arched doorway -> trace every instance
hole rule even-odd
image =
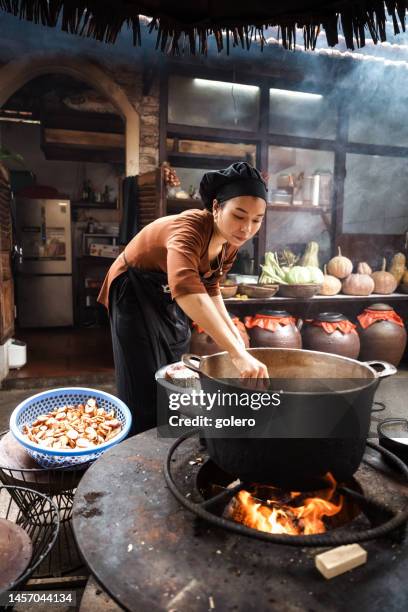
[[[139,162],[139,116],[128,100],[126,95],[120,87],[107,75],[100,69],[86,62],[79,63],[66,57],[39,55],[33,58],[12,62],[0,69],[0,107],[22,89],[37,79],[46,78],[50,75],[57,75],[65,77],[69,80],[77,80],[87,84],[91,88],[101,94],[114,108],[114,112],[118,113],[125,126],[125,137],[126,163],[122,171],[126,174],[134,174],[138,172]],[[74,343],[66,337],[54,339],[54,347],[49,341],[49,332],[44,330],[44,348],[47,342],[48,352],[54,355],[54,361],[58,361],[59,357],[58,353],[64,352],[64,346],[79,345],[76,339]],[[104,342],[96,345],[94,336],[91,342],[95,349],[95,354],[102,354],[109,348],[106,343],[107,331]],[[41,353],[42,339],[36,348],[37,356]],[[87,340],[78,351],[86,353]],[[83,361],[80,367],[87,371]],[[102,368],[105,369],[107,362],[105,361]],[[82,277],[81,282],[85,281]]]
[[[126,175],[139,174],[139,156],[140,122],[139,115],[128,99],[122,88],[107,74],[97,66],[86,61],[80,61],[61,55],[38,54],[10,62],[0,69],[0,108],[19,89],[29,81],[38,76],[51,73],[66,74],[81,81],[85,81],[108,99],[117,109],[125,121],[126,127]]]

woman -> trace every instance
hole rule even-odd
[[[259,172],[245,162],[238,162],[223,170],[205,173],[200,185],[200,194],[206,210],[189,210],[179,214],[159,218],[141,230],[129,243],[110,268],[101,290],[98,300],[109,308],[118,395],[129,407],[133,416],[133,433],[139,433],[156,425],[156,386],[154,374],[161,366],[179,360],[188,349],[190,337],[189,319],[193,320],[211,336],[220,348],[228,352],[241,377],[250,378],[264,378],[268,376],[267,368],[246,351],[240,335],[227,312],[218,287],[219,278],[230,270],[239,248],[259,230],[266,209],[267,193],[265,184]]]

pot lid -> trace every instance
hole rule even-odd
[[[322,312],[324,313],[319,313],[316,318],[317,321],[326,322],[330,322],[343,321],[347,320],[347,317],[341,313],[335,312]]]
[[[391,306],[383,303],[376,303],[367,307],[367,309],[371,310],[380,311],[392,311],[393,309]]]
[[[287,317],[291,316],[287,311],[283,310],[264,309],[257,313],[257,316],[268,315],[266,316],[281,317]]]

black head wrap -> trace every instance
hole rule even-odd
[[[221,202],[235,197],[244,196],[252,196],[262,198],[267,202],[267,187],[259,171],[246,162],[237,162],[224,169],[205,173],[201,181],[199,190],[201,198],[205,206],[208,210],[212,211],[212,205],[214,198]]]

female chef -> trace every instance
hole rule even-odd
[[[267,367],[247,352],[237,329],[230,319],[219,290],[218,279],[229,271],[241,246],[255,235],[260,227],[266,210],[267,190],[259,171],[245,162],[237,162],[223,170],[207,172],[200,182],[200,193],[205,209],[195,209],[157,219],[142,229],[128,244],[112,265],[105,279],[98,300],[109,308],[118,396],[128,405],[133,417],[132,433],[139,433],[156,425],[156,384],[154,374],[163,365],[179,360],[188,349],[190,337],[190,320],[194,321],[209,334],[221,349],[228,352],[242,378],[267,378]]]

